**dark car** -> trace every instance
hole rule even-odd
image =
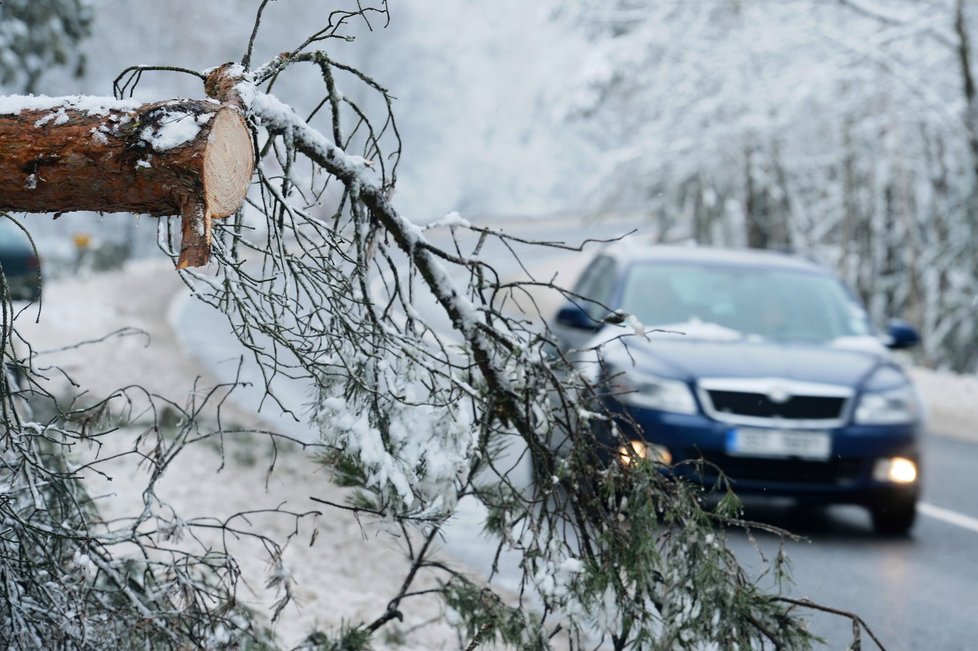
[[[39,259],[27,236],[18,228],[6,219],[0,219],[0,265],[11,298],[15,300],[35,300],[39,298],[41,293],[41,276]]]
[[[615,414],[624,438],[612,438],[607,427],[594,433],[626,462],[636,452],[672,466],[672,473],[714,487],[721,471],[737,493],[796,498],[805,502],[861,504],[870,510],[875,528],[882,533],[904,533],[913,526],[920,489],[920,438],[923,428],[922,409],[914,386],[888,351],[917,344],[917,331],[902,322],[892,322],[887,334],[877,333],[855,295],[828,269],[797,257],[777,253],[699,248],[619,246],[599,254],[582,273],[574,292],[592,301],[578,301],[560,309],[552,326],[563,350],[586,366],[589,359],[603,392],[605,407]],[[623,330],[644,335],[622,337]]]

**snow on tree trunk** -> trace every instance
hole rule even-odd
[[[105,98],[83,97],[62,98],[12,96],[0,98],[0,210],[35,212],[93,211],[182,216],[182,241],[178,268],[206,265],[210,255],[211,219],[225,217],[237,211],[243,203],[254,167],[251,133],[237,107],[208,100],[173,100],[149,104]]]

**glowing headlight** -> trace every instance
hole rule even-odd
[[[620,446],[619,451],[619,458],[622,464],[626,466],[632,465],[636,461],[642,458],[646,458],[665,465],[671,465],[672,461],[672,456],[668,449],[663,446],[653,444],[649,444],[644,441],[638,440],[630,440],[628,444]]]
[[[689,414],[697,413],[696,402],[688,386],[683,382],[639,373],[631,370],[613,374],[608,384],[616,399],[626,404],[644,408],[676,413]]]
[[[912,386],[908,384],[898,388],[880,392],[866,392],[861,398],[855,412],[855,422],[861,424],[900,424],[913,422],[919,417],[920,407],[916,394]]]
[[[918,475],[918,471],[916,463],[909,459],[900,457],[878,459],[874,467],[873,473],[873,477],[876,481],[897,483],[898,484],[909,484],[917,481]]]

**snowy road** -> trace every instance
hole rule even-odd
[[[973,649],[973,628],[978,616],[975,594],[978,587],[978,505],[975,494],[974,468],[978,467],[978,442],[942,437],[938,431],[925,442],[925,503],[911,539],[881,540],[872,534],[867,513],[855,507],[834,507],[823,511],[800,510],[768,504],[751,504],[747,517],[787,528],[808,538],[806,542],[788,544],[795,581],[794,595],[860,614],[890,649]],[[197,301],[178,301],[171,311],[171,321],[188,349],[224,381],[234,378],[242,351],[218,313]],[[449,531],[448,551],[474,569],[487,569],[494,549],[479,537],[479,512],[465,508]],[[631,229],[638,223],[618,222],[611,233],[604,227],[561,221],[511,223],[510,227],[524,237],[572,241],[590,237],[608,237]],[[848,641],[848,626],[840,619],[821,615],[813,617],[814,630],[828,639],[828,648],[840,648]],[[313,433],[288,416],[281,415],[274,405],[267,403],[261,413],[285,431],[311,441]],[[307,397],[304,385],[279,382],[274,387],[279,399],[300,414]],[[259,376],[253,367],[244,365],[241,378],[256,385],[237,396],[246,404],[255,405],[261,398]],[[733,545],[742,561],[757,569],[757,553],[745,536],[733,533]],[[552,250],[534,253],[533,265],[545,264],[547,255],[555,262],[567,253]],[[758,533],[757,543],[771,558],[778,542]],[[504,588],[516,578],[515,567],[501,576]],[[485,255],[510,260],[502,251],[487,251]],[[499,273],[508,273],[505,261]]]

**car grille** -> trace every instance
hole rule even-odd
[[[735,424],[797,428],[831,428],[840,426],[844,423],[853,394],[851,387],[773,378],[708,378],[698,382],[698,393],[705,412],[714,419]]]
[[[832,420],[840,418],[846,399],[841,397],[795,396],[782,403],[776,403],[763,394],[732,391],[713,390],[708,392],[714,410],[719,413],[762,418],[779,418],[797,420]]]
[[[826,462],[807,461],[790,459],[764,459],[732,457],[720,454],[704,454],[702,459],[716,466],[704,465],[698,474],[704,480],[712,482],[717,476],[716,468],[721,469],[728,479],[732,480],[734,490],[738,480],[765,481],[800,484],[816,484],[827,485],[851,483],[858,479],[862,468],[862,461],[857,459],[836,459]]]

